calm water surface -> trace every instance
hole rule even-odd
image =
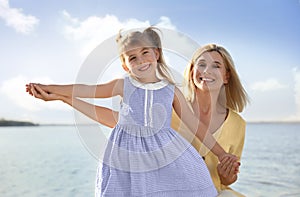
[[[94,182],[97,165],[97,161],[86,149],[81,141],[75,126],[41,126],[37,127],[0,127],[0,197],[11,197],[20,196],[24,197],[45,196],[56,196],[85,197],[94,195]],[[281,124],[277,123],[267,124],[257,124],[252,123],[247,126],[246,140],[242,160],[242,164],[238,182],[233,185],[234,188],[247,196],[252,197],[276,196],[280,197],[289,196],[300,196],[300,124]]]

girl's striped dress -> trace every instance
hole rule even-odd
[[[128,76],[124,77],[124,91],[123,98],[120,109],[119,119],[117,125],[113,129],[106,148],[103,160],[99,166],[96,179],[96,189],[95,193],[97,197],[133,197],[137,196],[150,197],[196,197],[217,196],[217,192],[213,184],[206,166],[198,152],[184,139],[175,131],[170,127],[172,111],[172,104],[174,96],[174,86],[164,81],[148,84],[143,84]]]

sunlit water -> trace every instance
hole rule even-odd
[[[97,165],[97,161],[86,149],[81,141],[75,126],[41,126],[37,127],[0,127],[0,197],[10,197],[20,196],[24,197],[43,196],[56,196],[85,197],[94,195],[94,183]],[[242,164],[238,182],[233,185],[233,188],[249,197],[268,196],[300,196],[300,124],[248,124],[247,128],[246,139],[242,160]]]

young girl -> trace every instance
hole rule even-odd
[[[181,91],[175,87],[163,58],[162,49],[160,38],[154,28],[150,27],[141,32],[137,31],[129,33],[125,36],[121,36],[117,39],[123,68],[129,74],[124,78],[114,80],[105,84],[98,85],[94,97],[105,98],[119,95],[123,98],[120,109],[119,119],[110,136],[102,163],[98,169],[96,181],[96,196],[116,196],[120,197],[137,196],[176,196],[216,196],[217,192],[213,184],[206,166],[201,157],[193,147],[170,127],[172,112],[172,107],[191,131],[196,131],[196,136],[217,156],[220,161],[226,158],[235,159],[235,156],[226,153],[207,130],[207,126],[198,121],[189,108]],[[61,100],[97,121],[100,114],[93,114],[94,110],[92,105],[76,98],[66,97],[71,94],[74,87],[85,89],[90,87],[84,85],[50,86],[43,86],[36,84],[28,84],[27,91],[36,97],[45,100]],[[84,92],[83,95],[72,95],[85,97]]]

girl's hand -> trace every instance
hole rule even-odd
[[[236,157],[235,156],[233,157],[225,156],[219,164],[218,163],[217,169],[221,182],[224,185],[229,185],[233,183],[237,180],[237,175],[239,171],[240,162],[238,162]]]
[[[33,95],[34,97],[45,101],[62,100],[63,98],[62,96],[55,94],[44,91],[38,84],[30,84],[28,90],[29,94]]]
[[[37,83],[28,83],[30,84],[26,84],[26,92],[27,92],[32,96],[34,96],[31,89],[32,89],[33,86],[37,85],[45,92],[49,92],[47,88],[47,85],[45,85]]]
[[[33,94],[31,90],[31,89],[33,85],[33,83],[28,83],[30,84],[26,84],[26,92],[28,92],[32,97],[33,95]]]

